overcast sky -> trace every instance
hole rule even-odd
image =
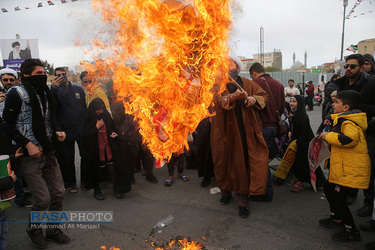
[[[265,33],[265,52],[270,52],[276,49],[280,49],[283,56],[283,68],[289,68],[292,64],[292,54],[296,53],[297,60],[304,62],[304,54],[307,50],[308,58],[308,67],[314,66],[333,61],[340,58],[343,12],[343,3],[339,0],[260,0],[256,1],[250,0],[238,0],[239,4],[234,12],[234,27],[231,38],[231,46],[237,55],[244,56],[251,58],[259,51],[259,30],[262,25]],[[39,50],[40,58],[54,64],[54,66],[68,66],[74,70],[74,66],[79,64],[79,60],[90,60],[84,54],[81,48],[73,47],[74,42],[79,39],[88,44],[100,28],[100,16],[92,11],[91,0],[79,0],[75,2],[67,0],[68,4],[61,4],[61,0],[52,0],[55,6],[48,6],[47,0],[0,0],[0,8],[6,8],[9,12],[0,14],[0,39],[14,39],[16,34],[20,34],[21,39],[39,39]],[[346,22],[344,49],[352,44],[356,44],[362,40],[375,38],[375,0],[363,0]],[[346,11],[347,15],[358,0],[350,0]],[[38,2],[43,2],[44,8],[37,8]],[[22,11],[13,11],[16,6],[20,7]],[[345,56],[351,52],[344,52]],[[25,7],[31,8],[27,11]]]

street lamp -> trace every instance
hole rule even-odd
[[[348,4],[348,0],[343,0],[344,11],[343,16],[343,24],[342,35],[341,50],[341,58],[340,56],[341,60],[340,58],[341,62],[343,60],[344,42],[344,37],[345,23],[346,15],[345,17],[346,13],[346,7]]]

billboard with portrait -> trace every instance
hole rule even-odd
[[[0,39],[0,45],[3,61],[4,67],[11,68],[17,71],[19,71],[21,65],[24,60],[32,58],[39,58],[38,39]]]

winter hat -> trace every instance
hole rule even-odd
[[[364,55],[365,61],[366,61],[370,62],[372,66],[373,70],[375,68],[375,64],[374,57],[372,55],[368,54],[364,54],[363,57]]]

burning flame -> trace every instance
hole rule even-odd
[[[110,36],[92,41],[95,47],[99,51],[95,67],[86,63],[87,70],[102,77],[106,75],[109,68],[113,73],[114,88],[118,99],[123,101],[127,113],[133,114],[138,122],[144,142],[152,152],[156,159],[169,159],[173,153],[181,153],[188,149],[187,136],[189,132],[193,132],[201,120],[211,115],[208,110],[215,95],[223,90],[228,79],[224,72],[228,72],[228,38],[231,19],[230,0],[193,0],[181,2],[174,0],[93,0],[93,8],[101,12],[103,21],[109,24],[108,32]]]
[[[157,248],[154,250],[165,250],[174,249],[177,245],[178,249],[191,250],[198,250],[203,249],[204,245],[201,243],[187,240],[185,237],[184,239],[180,240],[171,240],[165,248]]]
[[[111,247],[107,250],[121,250],[119,249],[121,248]],[[105,246],[101,246],[101,249],[106,250],[106,247]]]

